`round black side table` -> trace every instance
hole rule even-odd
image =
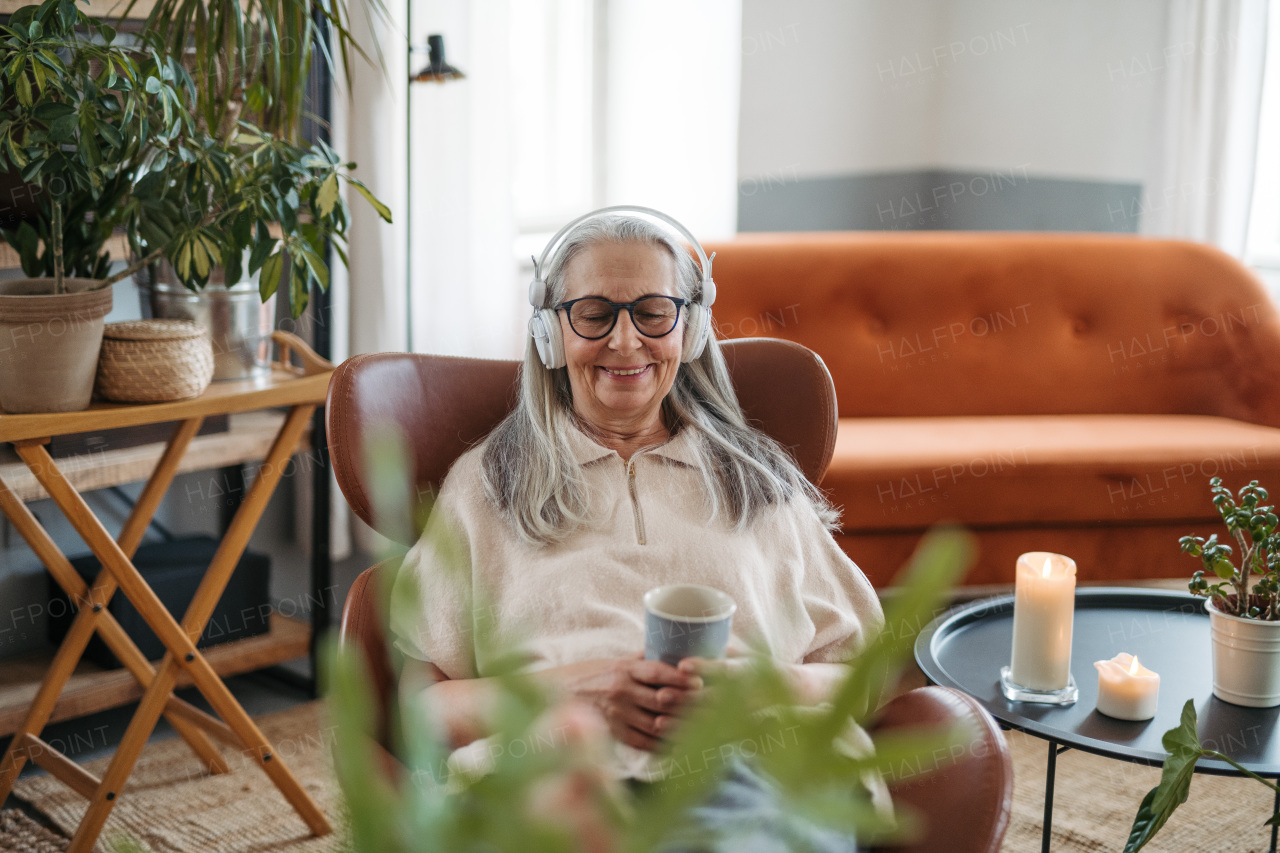
[[[1001,692],[999,669],[1009,663],[1012,639],[1013,595],[986,599],[955,608],[934,620],[920,633],[915,646],[915,660],[931,683],[958,689],[974,697],[1003,725],[1049,741],[1042,852],[1049,851],[1057,754],[1072,748],[1116,759],[1157,766],[1167,757],[1160,740],[1165,732],[1179,724],[1182,707],[1188,699],[1195,700],[1201,744],[1228,755],[1261,777],[1280,778],[1280,708],[1255,709],[1224,703],[1212,695],[1209,626],[1203,600],[1187,593],[1158,590],[1105,588],[1078,590],[1075,600],[1071,671],[1079,687],[1079,700],[1068,707],[1008,701]],[[1161,677],[1158,710],[1153,720],[1129,723],[1097,713],[1097,676],[1092,662],[1113,657],[1121,651],[1132,653]],[[1240,776],[1231,765],[1215,760],[1201,760],[1195,772]],[[1271,853],[1277,851],[1277,827],[1272,828]]]

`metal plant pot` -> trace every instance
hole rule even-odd
[[[1206,599],[1205,606],[1210,616],[1213,672],[1213,691],[1219,700],[1242,706],[1266,708],[1280,705],[1280,622],[1244,618],[1223,613],[1213,605],[1212,599]]]
[[[54,294],[54,279],[48,278],[0,280],[0,409],[7,413],[36,413],[78,411],[87,408],[91,401],[105,319],[112,307],[112,289],[97,280],[72,278],[64,279],[68,293]]]
[[[221,281],[220,271],[215,271],[205,289],[194,292],[179,283],[168,263],[155,264],[156,278],[153,282],[145,275],[139,277],[140,294],[152,317],[164,319],[185,319],[195,321],[208,331],[214,354],[214,381],[252,378],[269,373],[271,352],[270,346],[275,317],[275,296],[262,303],[256,280],[246,280],[227,288]]]

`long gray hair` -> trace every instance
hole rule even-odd
[[[549,544],[562,540],[588,518],[587,490],[580,464],[574,458],[567,436],[577,422],[567,368],[548,370],[542,363],[530,337],[521,373],[520,394],[516,407],[491,434],[481,463],[486,494],[508,515],[522,539],[533,544]],[[717,343],[711,339],[698,359],[680,365],[672,389],[662,403],[663,418],[670,432],[691,429],[705,440],[692,442],[712,516],[723,513],[736,529],[743,529],[767,506],[797,498],[810,503],[828,528],[834,528],[839,516],[780,445],[747,423],[732,386],[727,366]],[[543,274],[549,294],[547,307],[563,301],[566,290],[565,273],[573,258],[596,242],[640,243],[663,248],[675,259],[678,296],[691,300],[699,297],[697,268],[688,251],[661,228],[639,217],[615,215],[588,220],[568,234]]]

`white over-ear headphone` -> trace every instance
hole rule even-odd
[[[586,214],[570,222],[554,235],[539,259],[534,259],[534,276],[529,286],[529,300],[534,310],[528,326],[543,364],[550,370],[567,365],[560,323],[554,308],[546,304],[550,291],[542,277],[543,266],[568,234],[580,224],[593,218],[625,212],[641,214],[664,222],[685,238],[695,251],[699,261],[699,286],[697,299],[688,305],[686,311],[686,325],[682,348],[682,362],[689,362],[701,356],[711,336],[711,307],[716,297],[716,287],[711,273],[714,254],[708,258],[700,244],[690,231],[677,221],[659,211],[644,207],[624,205],[603,208]]]

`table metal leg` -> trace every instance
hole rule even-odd
[[[1056,774],[1056,760],[1058,752],[1058,744],[1052,740],[1048,741],[1048,758],[1046,776],[1046,784],[1041,853],[1049,853],[1050,845],[1055,778]]]

